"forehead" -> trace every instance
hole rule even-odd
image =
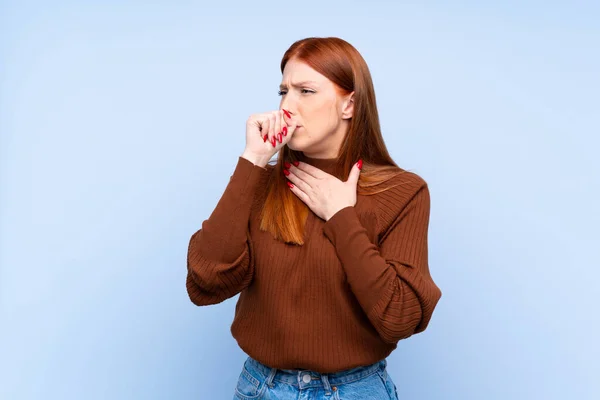
[[[303,62],[292,59],[293,60],[288,61],[284,69],[282,79],[282,83],[287,83],[290,81],[293,83],[303,81],[313,81],[320,85],[324,83],[329,80],[324,76]]]

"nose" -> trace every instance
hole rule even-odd
[[[292,110],[290,101],[288,100],[287,99],[288,96],[285,97],[287,98],[282,99],[280,104],[280,108],[287,111],[292,115],[294,115],[294,113]]]

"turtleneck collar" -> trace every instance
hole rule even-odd
[[[338,158],[316,158],[310,157],[303,155],[300,161],[304,162],[324,171],[325,173],[333,174],[334,171],[337,164]]]

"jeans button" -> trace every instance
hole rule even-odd
[[[311,382],[311,378],[310,374],[306,374],[303,376],[303,380],[306,384],[307,383]]]

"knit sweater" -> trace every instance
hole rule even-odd
[[[430,200],[427,183],[414,172],[405,171],[396,178],[401,185],[373,195],[358,195],[356,205],[342,208],[326,222],[311,211],[306,222],[304,245],[288,244],[277,240],[268,232],[259,230],[259,214],[266,195],[266,182],[274,166],[258,166],[240,156],[234,171],[215,209],[191,237],[188,248],[186,289],[191,301],[198,306],[217,304],[240,293],[230,331],[244,353],[269,366],[281,369],[306,369],[324,373],[331,373],[371,364],[387,357],[397,346],[398,341],[425,330],[442,293],[433,281],[429,271],[427,236],[429,222]],[[304,157],[306,162],[328,173],[334,171],[334,160]]]

